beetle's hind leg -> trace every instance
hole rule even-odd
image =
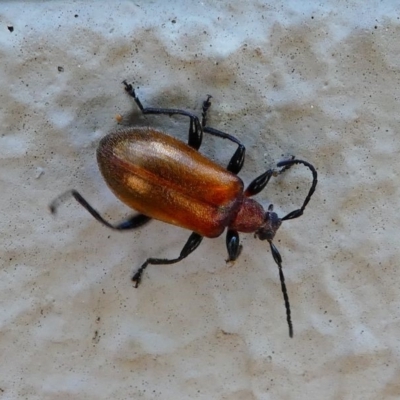
[[[185,258],[193,252],[200,244],[203,238],[204,237],[194,232],[190,236],[188,240],[182,250],[178,258],[171,259],[148,258],[145,262],[137,271],[132,278],[132,281],[135,282],[136,289],[140,284],[143,272],[149,264],[158,265],[162,265],[173,264],[178,262]]]
[[[50,203],[49,207],[52,214],[56,214],[55,213],[60,203],[64,202],[68,197],[72,196],[77,201],[98,221],[102,224],[114,230],[126,230],[139,228],[151,220],[151,218],[142,214],[137,214],[133,216],[114,225],[105,220],[82,196],[80,193],[75,190],[69,190],[58,197]]]
[[[193,148],[197,150],[200,148],[202,142],[203,132],[202,126],[197,116],[187,111],[178,109],[157,108],[143,107],[143,106],[135,91],[135,90],[131,84],[128,84],[125,80],[122,82],[125,86],[125,91],[132,97],[139,108],[144,115],[149,114],[158,114],[171,116],[174,115],[180,115],[184,116],[189,117],[190,121],[188,137],[188,145]]]

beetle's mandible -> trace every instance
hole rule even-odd
[[[100,170],[108,186],[120,200],[139,213],[115,225],[108,222],[75,190],[69,190],[55,199],[50,205],[51,212],[55,214],[57,206],[71,195],[97,220],[104,225],[115,230],[126,230],[139,228],[150,220],[155,219],[191,230],[191,235],[176,259],[148,258],[132,277],[136,288],[140,284],[143,272],[149,264],[174,264],[185,258],[197,248],[204,237],[212,238],[220,236],[227,227],[226,243],[228,254],[228,261],[235,261],[240,254],[241,248],[238,232],[254,233],[260,240],[268,240],[274,260],[278,267],[290,337],[294,337],[289,301],[282,269],[282,259],[278,250],[273,243],[273,239],[282,222],[288,220],[300,217],[314,192],[317,184],[317,171],[309,162],[293,158],[277,163],[278,169],[270,169],[253,180],[245,189],[242,181],[237,175],[243,166],[245,155],[245,147],[236,137],[207,126],[207,112],[211,104],[209,95],[203,103],[201,120],[191,112],[179,109],[147,108],[143,106],[131,84],[124,81],[125,90],[133,99],[143,114],[183,115],[189,118],[188,145],[154,128],[132,127],[109,133],[101,140],[97,150],[97,159]],[[277,176],[296,164],[302,164],[311,170],[313,177],[311,187],[301,207],[280,218],[273,210],[272,203],[266,211],[258,202],[250,198],[263,190],[272,176]],[[226,169],[213,162],[198,152],[202,142],[203,133],[230,140],[238,146]]]

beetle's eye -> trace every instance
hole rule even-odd
[[[279,227],[281,224],[281,220],[275,212],[271,212],[269,211],[265,213],[265,217],[266,225],[271,227],[272,229],[276,231]],[[272,206],[271,204],[270,208]]]
[[[272,241],[275,235],[276,231],[268,222],[267,224],[256,232],[256,234],[260,240],[265,240]]]
[[[274,237],[282,222],[281,220],[276,213],[272,212],[271,210],[273,206],[271,205],[270,205],[267,212],[265,214],[265,222],[263,226],[256,232],[256,236],[261,240],[267,240],[272,241]]]
[[[270,236],[270,231],[264,228],[260,228],[255,234],[259,239],[263,241],[264,240],[268,240],[268,239]]]

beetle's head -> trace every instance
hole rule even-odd
[[[262,227],[255,232],[255,236],[262,240],[267,240],[271,243],[273,239],[282,222],[282,221],[274,211],[273,213],[273,206],[272,204],[268,207],[268,211],[265,214],[265,221]]]

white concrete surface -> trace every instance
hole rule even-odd
[[[169,2],[163,0],[143,2],[0,2],[0,158],[0,233],[2,242],[0,280],[0,399],[400,399],[399,157],[400,143],[400,10],[397,1],[326,1],[321,3],[293,1]],[[247,182],[291,153],[316,165],[319,173],[318,189],[302,218],[284,223],[274,240],[282,255],[291,304],[295,336],[289,340],[277,268],[266,243],[242,234],[244,251],[233,267],[226,266],[225,239],[205,240],[195,253],[177,266],[150,266],[139,289],[132,288],[131,274],[148,256],[171,257],[178,255],[188,235],[187,231],[155,222],[137,232],[119,233],[104,228],[73,200],[62,206],[54,219],[47,210],[48,203],[67,188],[76,188],[110,220],[117,221],[131,212],[109,192],[96,167],[95,150],[100,137],[118,126],[114,116],[122,114],[123,122],[163,127],[170,133],[184,139],[188,122],[180,118],[142,117],[122,89],[121,80],[133,81],[145,105],[186,108],[201,113],[201,103],[207,93],[214,95],[209,124],[237,136],[247,147],[247,160],[240,176]],[[272,201],[281,216],[300,205],[311,181],[309,170],[300,167],[274,180],[258,198],[266,207]],[[202,152],[225,165],[236,147],[206,136]]]

